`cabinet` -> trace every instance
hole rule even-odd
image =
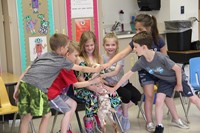
[[[131,53],[126,57],[125,58],[125,64],[124,69],[125,73],[131,70],[131,69],[134,64],[138,59],[138,56],[133,52]],[[130,78],[130,82],[141,92],[143,91],[141,86],[140,85],[138,77],[138,73],[134,73],[134,75]],[[131,40],[131,38],[122,38],[120,39],[119,40],[119,51],[121,51],[126,48],[129,44],[129,43]]]

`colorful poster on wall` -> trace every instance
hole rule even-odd
[[[94,32],[96,36],[97,40],[98,43],[99,41],[99,28],[98,5],[98,0],[66,0],[66,9],[67,27],[68,35],[71,40],[79,40],[80,33],[80,32],[78,33],[78,29],[76,28],[76,24],[75,20],[78,19],[89,19],[90,21],[90,30]],[[77,32],[79,35],[76,35]]]
[[[35,43],[34,40],[35,39],[39,37],[42,37],[40,41],[42,41],[42,44],[48,44],[48,41],[50,37],[54,32],[53,14],[53,10],[52,0],[17,0],[17,11],[18,15],[19,35],[20,44],[21,56],[21,61],[22,71],[24,71],[25,70],[27,66],[29,66],[35,57],[36,54],[33,54],[33,51],[31,51],[32,48]],[[45,49],[40,49],[42,52],[47,51],[48,47],[43,48]],[[38,45],[37,50],[40,50]],[[39,52],[38,55],[40,54]]]
[[[79,42],[80,40],[81,35],[84,31],[88,31],[92,28],[90,28],[90,23],[91,25],[90,19],[77,19],[75,20],[76,30],[76,42]]]
[[[88,17],[92,17],[94,16],[93,11],[93,0],[71,0],[71,18],[79,18]]]
[[[30,60],[32,61],[36,60],[34,59],[40,56],[44,53],[47,52],[47,37],[45,36],[39,36],[37,37],[29,37],[29,45],[30,53],[29,51],[30,55]]]

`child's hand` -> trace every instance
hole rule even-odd
[[[99,72],[97,73],[101,72],[102,68],[102,66],[96,66],[95,68],[95,72]]]
[[[178,85],[180,84],[177,84],[174,89],[176,89],[174,90],[180,92],[181,91],[182,93],[183,89],[182,84]]]
[[[109,87],[105,85],[104,84],[104,88],[112,94],[114,94],[115,90],[114,92],[114,88]]]
[[[102,82],[102,81],[101,77],[96,77],[89,82],[92,82],[92,84],[96,84]]]
[[[13,97],[16,103],[18,102],[19,92],[17,89],[15,92],[14,90]]]
[[[103,64],[102,65],[103,69],[105,69],[109,67],[110,65],[107,63]]]

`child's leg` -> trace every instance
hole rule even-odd
[[[48,113],[42,117],[40,124],[38,133],[46,133],[47,131],[48,124],[49,120],[51,117],[51,112]]]
[[[30,113],[25,115],[24,115],[21,120],[20,127],[20,133],[28,133],[29,124],[32,119],[32,117]]]
[[[74,100],[70,98],[66,101],[64,102],[71,107],[70,111],[66,112],[64,115],[63,119],[61,121],[61,133],[66,133],[67,129],[69,128],[70,122],[75,112],[77,105],[76,101],[74,101]]]
[[[146,118],[147,120],[147,124],[153,121],[152,118],[152,111],[154,96],[154,84],[147,84],[149,85],[145,85],[143,86],[145,97],[144,109]]]
[[[156,120],[157,124],[157,125],[162,124],[163,115],[163,111],[164,101],[166,97],[167,96],[163,93],[157,93],[156,106],[156,118],[157,122]]]
[[[189,97],[190,102],[191,102],[196,105],[196,106],[200,111],[200,100],[196,95],[192,95],[194,96]]]
[[[178,120],[179,118],[176,108],[176,107],[174,103],[173,98],[166,97],[165,102],[172,116],[173,120]]]

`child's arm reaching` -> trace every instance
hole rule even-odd
[[[112,77],[118,74],[122,68],[123,66],[118,64],[115,69],[114,71],[108,73],[102,74],[101,75],[102,78],[111,77]]]
[[[95,67],[95,68],[83,66],[81,66],[74,64],[75,65],[71,68],[74,70],[84,72],[90,72],[88,73],[95,72],[100,72],[102,69],[102,67],[100,66]]]
[[[15,101],[18,101],[19,89],[19,85],[20,81],[24,76],[27,72],[29,70],[30,66],[29,65],[23,73],[22,73],[16,86],[15,87],[14,94],[13,92],[13,97]]]
[[[130,53],[132,52],[132,48],[129,46],[122,51],[113,57],[109,62],[102,65],[102,66],[104,69],[111,66],[111,65],[124,58]]]
[[[73,83],[74,87],[79,88],[90,86],[97,84],[95,83],[100,83],[101,82],[101,78],[99,77],[97,77],[91,80],[80,82],[74,83],[74,85]]]
[[[110,93],[114,93],[121,85],[131,77],[134,73],[135,72],[130,71],[125,74],[123,76],[117,84],[112,88],[106,87],[106,88]]]
[[[181,67],[176,64],[171,68],[175,71],[176,77],[176,79],[177,83],[174,89],[177,91],[183,91],[182,82],[182,72]]]

